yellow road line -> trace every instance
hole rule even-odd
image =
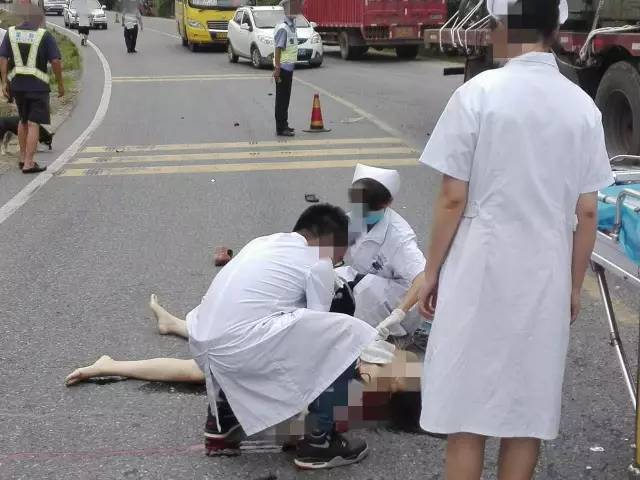
[[[170,151],[199,150],[208,150],[242,148],[246,147],[253,148],[308,146],[335,145],[369,144],[401,144],[405,143],[401,139],[393,137],[384,137],[380,138],[329,138],[309,140],[270,141],[240,142],[185,144],[145,145],[124,146],[120,147],[98,146],[86,147],[81,153],[111,153]]]
[[[179,174],[245,172],[301,170],[340,168],[352,168],[359,162],[356,160],[331,160],[327,161],[311,161],[293,162],[253,163],[231,164],[205,165],[165,166],[103,168],[97,167],[86,169],[64,169],[57,176],[73,177],[94,176],[150,175],[165,174]],[[397,159],[369,159],[361,161],[369,165],[385,167],[418,166],[417,158],[399,158]]]
[[[341,156],[353,156],[377,154],[410,154],[418,153],[407,147],[389,147],[387,148],[342,148],[307,150],[267,151],[251,151],[216,153],[179,154],[159,155],[144,155],[113,157],[92,157],[80,158],[73,161],[73,165],[110,164],[129,163],[183,162],[190,161],[214,161],[225,160],[291,158]]]

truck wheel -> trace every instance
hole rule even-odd
[[[368,46],[354,46],[351,38],[348,31],[342,31],[339,36],[339,42],[341,57],[345,60],[352,60],[357,59],[363,56],[368,50]]]
[[[396,47],[396,53],[399,58],[404,59],[415,59],[419,52],[419,45],[409,45],[407,46],[400,46]]]
[[[627,154],[636,155],[640,154],[640,73],[635,65],[626,61],[621,61],[612,65],[606,72],[601,81],[596,94],[596,103],[602,113],[606,142],[609,155],[613,156],[621,154]]]

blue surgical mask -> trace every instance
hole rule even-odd
[[[374,225],[380,222],[384,217],[385,210],[383,209],[381,210],[368,212],[365,218],[365,223],[369,226]]]

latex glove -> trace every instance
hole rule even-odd
[[[390,328],[395,325],[400,324],[404,319],[406,315],[404,311],[398,308],[392,311],[391,314],[376,327],[378,331],[378,337],[384,340],[389,336],[390,332]]]

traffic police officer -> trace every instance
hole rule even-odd
[[[61,57],[54,36],[43,27],[43,12],[32,4],[17,4],[16,9],[23,22],[17,27],[10,27],[0,46],[0,72],[2,79],[4,95],[8,98],[15,97],[20,120],[18,130],[20,149],[20,167],[25,174],[37,173],[47,169],[34,162],[39,136],[39,124],[50,124],[49,93],[49,79],[47,64],[51,63],[52,69],[56,77],[59,97],[64,97]]]
[[[298,42],[295,23],[295,17],[301,13],[304,0],[282,0],[280,4],[284,9],[286,17],[284,22],[276,26],[274,37],[275,48],[274,63],[274,76],[276,83],[276,92],[275,115],[277,136],[295,136],[294,130],[288,125],[288,110],[290,101],[294,69],[298,56]]]

